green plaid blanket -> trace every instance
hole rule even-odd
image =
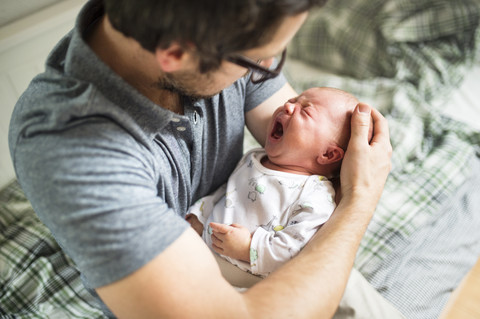
[[[393,167],[375,215],[360,246],[355,265],[367,278],[395,251],[397,239],[407,238],[432,220],[439,210],[472,173],[469,162],[479,157],[480,133],[441,114],[441,104],[461,82],[465,73],[473,63],[479,63],[479,29],[480,3],[476,0],[331,0],[326,7],[312,12],[307,22],[289,47],[290,61],[284,71],[298,92],[313,86],[331,86],[350,91],[362,100],[380,109],[389,120],[393,148]],[[18,185],[15,181],[0,193],[0,318],[104,318],[91,297],[82,285],[79,274],[72,262],[62,251],[46,228],[40,223]],[[248,135],[244,142],[247,149],[255,144]]]
[[[15,180],[10,185],[0,192],[0,318],[4,319],[23,318],[59,318],[105,318],[102,312],[95,307],[95,301],[82,284],[79,273],[71,261],[59,247],[46,227],[40,222],[18,184]]]

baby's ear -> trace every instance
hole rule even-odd
[[[340,147],[336,145],[330,145],[325,152],[317,157],[317,162],[322,165],[331,164],[332,164],[339,161],[343,159],[344,155],[344,150]]]

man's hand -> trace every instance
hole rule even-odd
[[[192,228],[201,236],[202,236],[204,227],[202,223],[198,220],[197,216],[193,214],[188,214],[186,217],[187,222],[189,222]]]
[[[212,234],[211,236],[213,249],[218,253],[232,258],[248,262],[250,262],[250,245],[252,236],[247,228],[238,224],[226,225],[213,222],[209,224],[212,229]]]
[[[388,126],[386,119],[376,110],[363,103],[359,103],[356,107],[352,116],[351,125],[351,137],[343,161],[340,174],[341,184],[341,199],[349,201],[353,200],[361,204],[366,211],[374,211],[383,190],[386,180],[391,168],[391,162],[392,148],[390,142]],[[373,136],[370,142],[368,140],[368,134],[370,123],[370,118],[373,118]]]

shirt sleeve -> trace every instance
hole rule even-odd
[[[253,84],[249,79],[249,77],[243,79],[248,82],[246,84],[246,88],[245,113],[251,110],[259,105],[270,97],[283,87],[287,82],[285,77],[282,72],[280,75],[274,78],[257,84]]]
[[[124,277],[146,264],[172,243],[188,228],[189,224],[170,207],[166,203],[157,193],[157,182],[153,170],[153,159],[146,149],[120,127],[106,120],[96,119],[92,124],[75,126],[56,132],[52,131],[44,133],[40,131],[30,136],[24,134],[18,141],[15,148],[14,160],[19,180],[33,207],[40,218],[52,232],[62,249],[72,258],[92,289],[111,283]]]

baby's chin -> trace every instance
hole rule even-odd
[[[272,151],[272,146],[269,142],[267,138],[267,141],[265,143],[264,149],[267,155],[270,156]]]

